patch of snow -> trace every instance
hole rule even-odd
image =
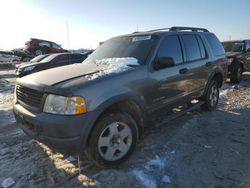
[[[104,68],[98,72],[91,75],[84,76],[89,80],[93,80],[105,75],[108,75],[114,73],[118,73],[126,71],[132,68],[131,66],[138,66],[139,64],[136,58],[131,57],[127,57],[125,58],[108,58],[95,61],[95,64],[98,65],[106,65],[105,68]]]
[[[6,179],[1,183],[1,185],[3,188],[7,188],[15,184],[15,181],[10,177]]]
[[[204,145],[204,149],[205,148],[209,149],[213,147],[209,145]]]
[[[73,162],[77,160],[76,159],[74,156],[70,155],[67,159],[69,162]]]
[[[156,184],[155,180],[151,177],[147,175],[141,170],[133,170],[132,172],[135,176],[138,181],[142,183],[141,184],[144,186],[142,187],[149,188],[155,188],[157,187]]]
[[[171,183],[171,180],[169,176],[165,175],[162,177],[162,182],[167,183]]]
[[[145,166],[146,169],[149,170],[150,170],[151,167],[156,167],[162,169],[164,168],[166,164],[166,159],[164,158],[160,158],[157,154],[156,157],[148,162],[147,163]]]
[[[174,150],[169,153],[174,155],[175,154],[175,150]]]

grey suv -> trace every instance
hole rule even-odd
[[[128,158],[134,149],[137,142],[153,114],[166,110],[195,98],[205,101],[201,108],[210,111],[215,109],[218,103],[219,89],[226,78],[227,70],[226,56],[223,47],[215,35],[205,29],[198,28],[173,27],[169,29],[161,29],[145,32],[138,32],[113,38],[105,42],[81,64],[70,65],[40,72],[17,79],[15,91],[16,95],[14,107],[14,113],[17,121],[25,133],[57,150],[85,154],[96,164],[102,166],[111,166],[116,165]]]

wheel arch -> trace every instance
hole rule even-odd
[[[218,82],[219,86],[219,88],[222,87],[222,86],[224,82],[223,73],[221,70],[217,70],[212,73],[214,74],[211,74],[206,85],[203,95],[206,94],[209,88],[209,86],[211,82],[212,81],[214,80]]]
[[[112,99],[106,101],[100,105],[97,109],[99,111],[99,115],[98,116],[94,122],[88,135],[87,142],[85,143],[89,144],[89,141],[90,137],[94,130],[97,123],[105,114],[121,112],[127,113],[132,116],[132,118],[136,121],[138,134],[138,138],[140,138],[144,129],[145,115],[145,108],[141,101],[136,97],[128,96],[119,96]]]

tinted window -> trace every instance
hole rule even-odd
[[[203,59],[206,58],[206,52],[203,41],[202,40],[200,37],[201,36],[196,36],[197,38],[200,49],[201,56]]]
[[[60,49],[62,48],[58,45],[54,43],[52,43],[52,48],[59,49]]]
[[[50,47],[50,43],[48,42],[42,41],[44,42],[39,42],[39,46],[45,46]]]
[[[182,53],[180,42],[177,36],[167,36],[162,42],[158,52],[158,57],[172,57],[175,63],[175,64],[179,64],[183,62]]]
[[[225,54],[225,51],[222,45],[218,39],[214,34],[209,34],[205,35],[212,50],[215,56],[217,56]]]
[[[223,45],[225,51],[228,52],[242,52],[244,48],[244,42],[224,42]]]
[[[69,62],[69,56],[66,54],[61,54],[63,55],[59,55],[52,61],[57,64],[68,62]]]
[[[250,49],[250,41],[247,41],[246,44],[246,50]]]
[[[182,37],[184,44],[186,53],[187,61],[192,61],[196,60],[201,59],[201,55],[198,42],[195,36],[196,35],[182,35]]]
[[[74,63],[79,63],[83,61],[85,59],[83,55],[77,54],[71,54],[70,57],[71,57],[71,61]]]

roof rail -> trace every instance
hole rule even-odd
[[[172,27],[168,30],[171,31],[182,31],[189,30],[198,32],[199,31],[205,32],[209,32],[207,29],[203,28],[189,27],[181,27],[176,26]]]
[[[172,28],[158,28],[160,29],[156,29],[147,31],[147,32],[151,32],[165,30],[170,30]]]

